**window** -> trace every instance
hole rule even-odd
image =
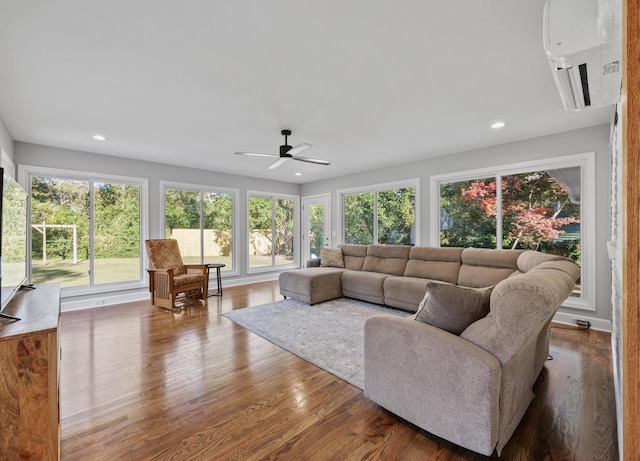
[[[448,182],[441,182],[439,187],[440,201],[440,246],[451,247],[496,248],[496,224],[495,213],[496,201],[495,178],[479,178],[471,180]],[[471,197],[472,184],[477,195]]]
[[[295,237],[298,233],[298,197],[264,194],[256,192],[248,192],[248,249],[249,269],[294,267],[298,259],[297,254],[297,241]]]
[[[509,249],[530,249],[568,257],[580,265],[582,273],[571,300],[566,304],[572,307],[594,310],[593,288],[595,281],[591,272],[591,260],[594,256],[593,238],[584,232],[595,213],[593,192],[595,177],[593,170],[594,158],[591,153],[576,156],[502,167],[487,175],[487,170],[433,177],[433,194],[438,200],[434,222],[439,227],[431,233],[437,239],[436,244],[443,247],[471,247]]]
[[[222,263],[226,265],[221,271],[231,272],[235,270],[235,249],[234,226],[235,205],[238,191],[199,186],[195,190],[192,185],[184,185],[173,183],[162,183],[164,190],[164,216],[165,238],[172,238],[177,240],[184,262],[190,264]]]
[[[143,279],[141,252],[142,231],[144,224],[142,211],[146,202],[146,181],[141,179],[98,176],[91,173],[77,173],[72,176],[59,170],[35,168],[27,173],[30,188],[31,208],[31,281],[35,283],[59,282],[62,288],[93,287],[136,282],[141,283]]]
[[[399,183],[378,185],[360,189],[339,191],[342,205],[342,222],[343,242],[353,244],[373,244],[371,243],[402,245],[411,245],[416,244],[416,237],[417,209],[416,202],[417,180]]]

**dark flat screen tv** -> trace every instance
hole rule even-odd
[[[0,222],[0,287],[0,317],[15,320],[20,320],[2,312],[10,301],[27,280],[27,258],[28,230],[27,226],[28,198],[27,194],[21,186],[0,167],[0,189],[2,196],[0,202],[0,214],[2,218]]]

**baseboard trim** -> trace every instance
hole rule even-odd
[[[613,325],[611,321],[585,315],[573,313],[557,312],[553,319],[554,322],[573,326],[577,326],[575,320],[585,320],[591,322],[591,329],[608,332],[611,333],[613,329]]]
[[[83,296],[81,300],[76,297],[66,299],[62,295],[61,304],[61,312],[67,312],[102,307],[129,302],[145,300],[149,300],[149,293],[147,287],[136,291],[104,293],[98,293],[92,296],[91,295]],[[246,277],[235,277],[223,278],[222,282],[223,292],[225,287],[235,286],[261,282],[277,280],[280,273],[275,273],[268,273]],[[215,290],[215,277],[210,283],[209,288]]]

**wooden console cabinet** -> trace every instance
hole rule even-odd
[[[59,378],[58,362],[60,355],[58,335],[60,316],[60,287],[56,284],[38,285],[36,289],[20,291],[3,312],[22,319],[8,324],[6,320],[0,320],[0,460],[58,460],[60,455]]]

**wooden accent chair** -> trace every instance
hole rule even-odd
[[[170,309],[176,309],[175,303],[178,294],[182,294],[182,298],[194,295],[201,299],[206,300],[208,291],[208,270],[206,265],[196,264],[185,265],[181,256],[177,241],[173,239],[156,239],[145,241],[149,265],[148,271],[149,275],[149,287],[152,305]]]

